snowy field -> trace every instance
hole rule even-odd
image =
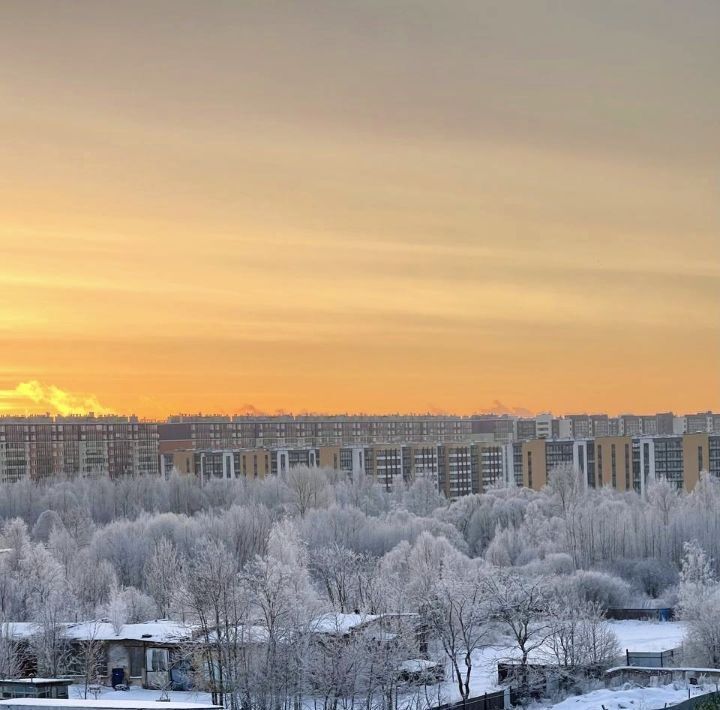
[[[679,647],[683,644],[687,627],[681,622],[658,622],[629,620],[608,622],[618,641],[622,651],[663,651]],[[583,696],[572,697],[557,706],[563,710],[593,708],[597,710],[604,704],[608,710],[622,707],[646,710],[664,707],[664,703],[687,698],[687,688],[676,690],[672,685],[665,688],[635,688],[626,692],[605,690]],[[514,651],[503,646],[496,646],[473,653],[473,667],[471,675],[471,693],[475,696],[499,690],[497,679],[497,663],[515,655]],[[451,702],[459,699],[459,693],[456,685],[453,681],[448,666],[446,679],[440,686],[440,696],[444,702]],[[603,694],[608,694],[608,702],[603,701]]]
[[[149,701],[160,700],[163,691],[145,689],[139,687],[131,687],[126,691],[116,691],[109,687],[103,687],[97,696],[97,700],[112,700],[125,701],[132,700]],[[178,691],[171,691],[166,694],[170,701],[205,703],[211,703],[211,697],[209,693]],[[80,699],[84,697],[84,685],[72,685],[69,689],[69,699]],[[90,701],[96,699],[94,694],[88,693],[87,697]]]
[[[573,696],[553,706],[544,706],[548,710],[597,710],[603,706],[608,710],[659,710],[667,705],[680,702],[688,697],[686,688],[675,684],[656,688],[635,688],[612,690],[603,689],[580,696]],[[147,690],[140,688],[133,688],[127,691],[115,691],[105,688],[98,698],[104,700],[140,700],[149,701],[158,700],[161,695],[160,691]],[[189,702],[211,703],[210,694],[188,692],[169,692],[170,700]],[[71,690],[71,697],[77,697],[83,692],[80,686],[74,686]],[[703,689],[693,688],[693,694],[702,693]]]
[[[685,624],[681,622],[657,622],[629,620],[625,621],[609,621],[608,625],[617,637],[622,650],[655,652],[673,649],[682,645],[686,634]]]
[[[594,691],[581,696],[574,696],[552,706],[553,710],[599,710],[603,707],[607,710],[659,710],[671,704],[676,704],[688,699],[688,689],[680,684],[649,688],[634,687],[626,689],[611,690],[605,689]],[[714,690],[714,687],[706,690],[696,687],[691,692],[693,696]]]
[[[618,639],[622,654],[627,649],[631,651],[662,651],[676,648],[682,645],[686,634],[686,626],[681,622],[659,622],[626,620],[607,622]],[[497,662],[517,655],[517,651],[501,646],[497,646],[477,652],[473,655],[473,667],[471,675],[471,688],[473,696],[498,690],[497,677]],[[450,671],[448,667],[446,680],[442,684],[443,697],[450,701],[459,699],[459,693],[456,686],[450,678]]]

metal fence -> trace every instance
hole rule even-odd
[[[507,688],[507,689],[486,694],[469,699],[464,703],[461,701],[449,704],[444,704],[431,709],[434,710],[503,710],[512,706],[516,699],[513,689]]]
[[[606,618],[610,620],[636,620],[659,621],[670,621],[674,619],[675,615],[675,608],[666,608],[608,608],[606,611]]]
[[[676,648],[658,652],[636,651],[632,651],[626,650],[626,666],[637,667],[660,668],[671,667],[681,660],[682,654],[680,648]]]

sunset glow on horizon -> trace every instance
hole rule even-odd
[[[8,0],[0,5],[0,287],[0,414],[123,412],[156,418],[179,412],[477,413],[704,411],[720,405],[720,81],[720,5],[716,2],[435,2],[430,0],[373,2],[89,2]]]

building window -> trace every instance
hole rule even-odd
[[[151,648],[146,650],[146,670],[149,672],[163,672],[167,671],[169,666],[168,649],[156,648]]]
[[[130,676],[137,678],[142,676],[144,655],[142,647],[129,647],[129,654],[130,666],[129,670]]]
[[[528,481],[528,487],[532,488],[533,483],[532,474],[532,452],[528,451],[527,454],[527,459]]]
[[[628,490],[630,489],[630,470],[631,466],[630,461],[630,448],[629,444],[625,444],[624,450],[625,466],[625,489]]]
[[[703,451],[702,446],[698,446],[698,471],[699,473],[703,471],[704,470]]]

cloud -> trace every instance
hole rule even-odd
[[[66,391],[52,384],[46,385],[34,380],[18,383],[15,388],[0,390],[0,411],[25,413],[29,410],[40,411],[47,411],[54,414],[64,415],[85,414],[92,412],[96,414],[107,414],[111,411],[102,405],[94,395],[78,394]]]

